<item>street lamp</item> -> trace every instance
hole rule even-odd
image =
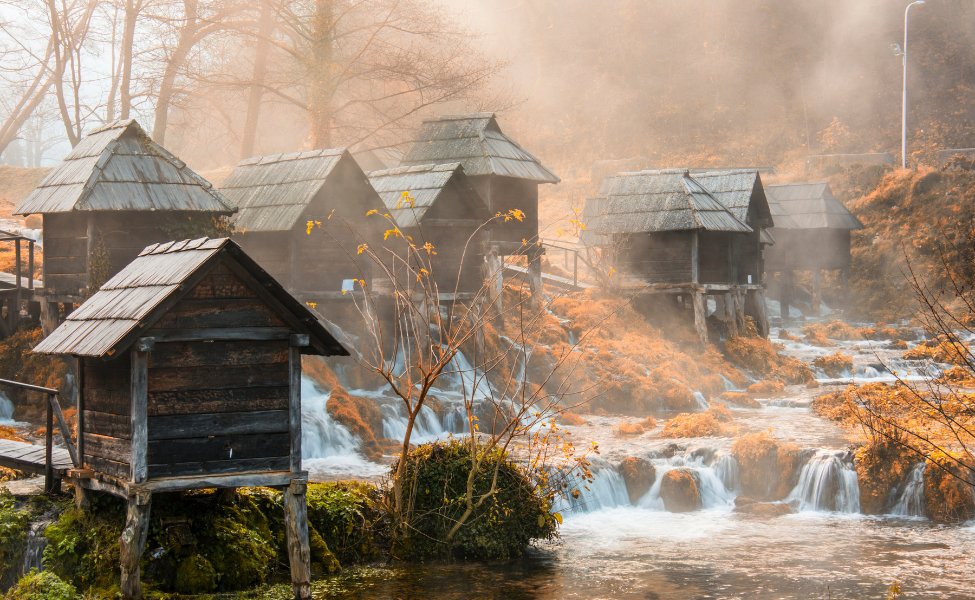
[[[902,99],[902,168],[907,168],[907,79],[908,57],[908,18],[911,7],[918,5],[924,4],[926,0],[915,0],[906,6],[904,20],[904,41],[901,53],[902,54],[903,76]]]

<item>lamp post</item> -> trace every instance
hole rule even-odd
[[[916,5],[924,4],[926,0],[915,0],[906,6],[904,18],[904,41],[902,51],[903,81],[902,94],[902,168],[907,168],[907,79],[908,57],[908,20],[910,9]]]

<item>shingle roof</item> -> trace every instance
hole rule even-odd
[[[234,209],[211,184],[193,171],[183,162],[150,139],[135,120],[114,122],[94,130],[84,137],[57,167],[53,169],[18,207],[14,214],[55,213],[73,211],[149,211],[153,210],[210,212],[228,214]]]
[[[642,171],[617,174],[604,180],[597,199],[588,203],[584,212],[588,215],[586,230],[593,240],[608,234],[698,230],[738,232],[753,232],[752,228],[737,218],[692,176],[685,171]]]
[[[557,183],[561,180],[536,158],[502,132],[493,113],[477,113],[464,115],[443,116],[436,119],[424,121],[416,139],[401,162],[405,165],[417,165],[433,163],[460,162],[468,176],[497,175],[546,183]]]
[[[448,163],[410,166],[369,172],[370,182],[374,187],[398,225],[403,228],[412,228],[420,224],[427,213],[443,195],[444,191],[451,185],[457,186],[462,201],[468,201],[469,209],[481,220],[486,220],[489,216],[486,206],[476,191],[469,183],[461,165],[456,163]],[[409,203],[404,202],[404,193],[408,193],[410,198]]]
[[[773,221],[759,171],[755,169],[726,169],[728,170],[696,171],[692,173],[693,178],[699,182],[720,202],[741,221],[757,228],[773,227]],[[750,210],[754,208],[754,219]]]
[[[776,229],[819,229],[823,228],[853,230],[862,229],[863,225],[832,193],[827,182],[812,182],[808,183],[795,183],[767,186],[766,190]]]
[[[165,311],[161,310],[163,303],[175,295],[189,293],[198,277],[206,272],[202,270],[218,254],[225,253],[231,256],[249,272],[306,327],[315,348],[325,354],[348,354],[321,324],[318,317],[284,290],[280,285],[243,252],[236,243],[227,238],[213,239],[201,238],[151,245],[145,248],[139,256],[107,282],[33,350],[38,353],[61,354],[95,357],[109,357],[125,351],[138,336],[159,319]]]
[[[221,186],[221,192],[239,210],[233,222],[236,229],[243,231],[288,231],[294,227],[307,207],[324,187],[329,176],[342,160],[355,161],[344,148],[307,151],[250,158],[239,163]]]

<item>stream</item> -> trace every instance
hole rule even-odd
[[[930,523],[923,516],[923,465],[915,468],[888,516],[866,516],[859,513],[859,492],[847,432],[810,411],[811,400],[853,382],[894,381],[887,364],[903,378],[921,380],[938,375],[938,365],[906,360],[885,341],[838,341],[828,349],[780,339],[775,329],[771,338],[785,346],[785,352],[810,363],[818,356],[839,350],[855,358],[853,370],[836,379],[817,372],[819,387],[791,386],[773,398],[759,398],[762,408],[731,408],[738,434],[770,430],[776,438],[792,441],[805,451],[799,481],[786,500],[797,512],[774,518],[734,512],[735,499],[741,493],[737,461],[729,454],[733,438],[659,439],[660,426],[639,436],[619,437],[613,431],[622,418],[586,415],[584,426],[566,426],[577,442],[599,441],[600,454],[592,465],[596,477],[580,497],[559,506],[565,517],[558,542],[540,544],[521,560],[495,565],[422,565],[406,567],[351,569],[315,589],[336,598],[472,597],[557,599],[566,598],[885,598],[890,585],[898,583],[908,598],[975,598],[975,523],[947,526]],[[324,412],[305,408],[305,463],[315,480],[345,476],[376,478],[388,467],[365,460],[356,450],[356,439]],[[703,509],[685,513],[666,512],[659,494],[662,474],[677,467],[692,470],[701,492]],[[627,456],[643,457],[655,466],[656,480],[644,495],[632,503],[617,465]],[[420,420],[418,435],[423,442],[464,432],[448,415],[443,424],[432,411]],[[405,422],[395,403],[376,392],[356,390],[355,395],[372,394],[383,408],[385,435],[395,434]],[[302,393],[317,400],[322,393],[307,381]],[[447,397],[460,382],[447,381],[437,398]],[[325,406],[320,400],[304,406]],[[801,339],[798,328],[789,332]]]

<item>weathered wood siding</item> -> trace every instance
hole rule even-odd
[[[738,284],[749,284],[748,277],[751,274],[751,283],[757,285],[762,283],[763,267],[759,241],[759,232],[748,234],[741,234],[733,236],[733,256],[736,275]]]
[[[632,235],[620,241],[621,246],[619,250],[620,263],[625,274],[652,283],[689,283],[692,279],[692,232],[665,232],[654,234],[640,234]]]
[[[313,298],[322,294],[340,294],[343,280],[361,278],[370,282],[378,276],[379,270],[368,256],[357,254],[357,246],[363,242],[376,249],[381,244],[383,231],[391,226],[378,215],[365,216],[370,209],[383,210],[382,202],[363,173],[358,169],[353,161],[343,161],[335,167],[318,196],[309,204],[290,232],[240,232],[232,236],[253,259],[294,294],[302,298]]]
[[[74,296],[83,296],[88,285],[87,274],[88,242],[87,215],[79,213],[51,213],[43,216],[43,276],[46,292],[54,297]]]
[[[535,182],[500,176],[476,176],[469,179],[487,205],[490,214],[504,213],[513,209],[520,209],[525,215],[523,222],[513,221],[498,223],[492,226],[489,233],[491,242],[503,242],[520,246],[523,239],[534,242],[538,235],[538,184]]]
[[[130,362],[126,356],[112,360],[86,359],[82,361],[84,388],[83,409],[83,443],[84,451],[83,464],[97,471],[126,480],[130,477],[130,443],[131,434],[130,415],[131,411],[130,392]]]
[[[770,272],[787,270],[840,269],[849,269],[851,260],[850,251],[850,230],[821,229],[799,230],[773,229],[772,233],[776,243],[767,249],[765,254],[766,270]]]
[[[737,265],[734,259],[732,247],[733,234],[721,232],[712,232],[702,231],[699,235],[699,255],[700,261],[699,282],[707,284],[731,284],[737,282]]]
[[[289,344],[286,340],[254,342],[159,342],[149,354],[148,377],[148,461],[150,478],[259,470],[286,471],[289,467],[290,445],[288,412]],[[224,266],[218,266],[154,326],[154,330],[195,330],[213,328],[270,328],[286,326],[243,279]]]
[[[483,285],[484,244],[487,232],[481,227],[485,223],[469,205],[470,199],[462,199],[454,186],[444,190],[437,202],[424,216],[421,226],[409,232],[420,246],[429,241],[435,248],[435,253],[429,258],[440,294],[465,293],[476,293]]]

